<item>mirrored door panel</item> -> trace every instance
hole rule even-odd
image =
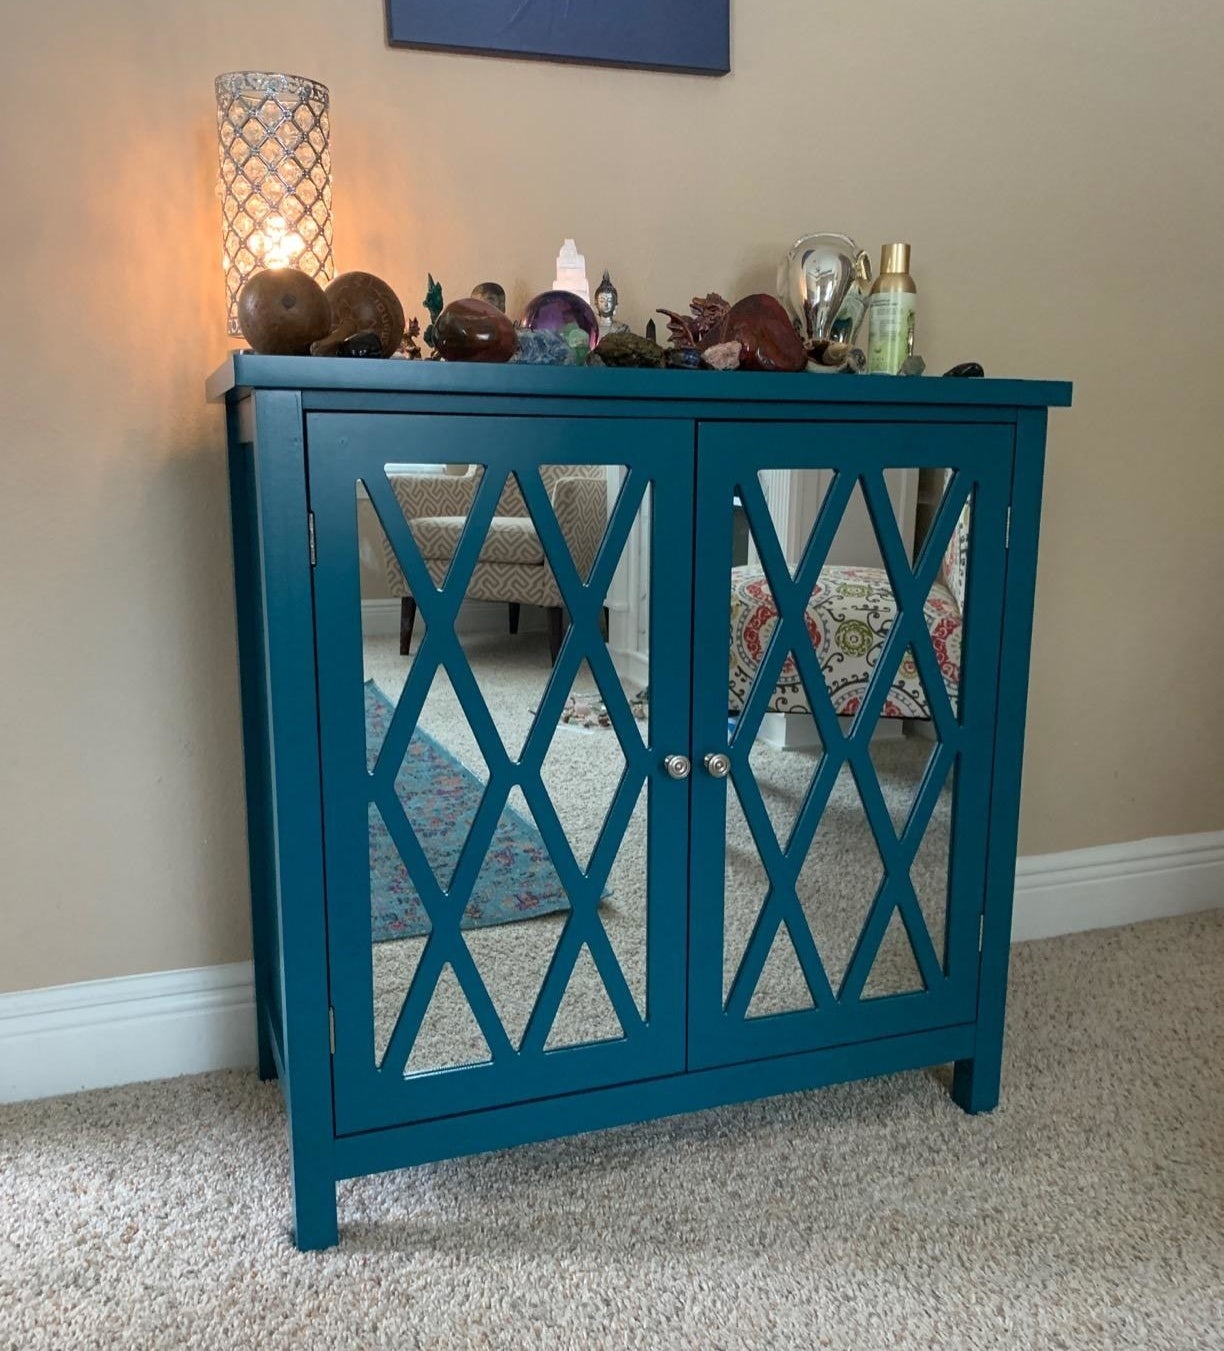
[[[661,557],[652,521],[691,512],[691,456],[663,424],[407,417],[319,420],[310,442],[322,707],[329,923],[337,1032],[336,1071],[358,1087],[353,1127],[621,1081],[683,1064],[683,984],[655,969],[683,948],[684,912],[660,881],[684,871],[685,787],[662,772],[666,735],[687,722],[688,622],[660,624],[674,608],[688,609],[687,561]]]
[[[949,427],[749,425],[702,427],[699,445],[695,648],[701,654],[727,646],[726,668],[703,658],[694,667],[694,721],[698,769],[694,783],[691,1060],[713,1064],[774,1050],[798,1050],[969,1019],[976,987],[977,924],[984,874],[984,816],[992,737],[1011,436]],[[778,518],[787,475],[811,511],[799,534]]]

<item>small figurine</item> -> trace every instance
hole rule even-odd
[[[470,293],[471,298],[481,300],[506,313],[506,292],[499,283],[486,281],[478,284]]]
[[[428,274],[427,292],[423,302],[430,316],[430,323],[425,330],[423,340],[430,350],[430,360],[439,360],[435,337],[435,324],[445,306],[441,284],[435,281],[432,274]]]
[[[721,327],[731,307],[728,301],[716,293],[709,293],[705,298],[694,297],[690,304],[691,316],[684,316],[664,308],[657,311],[669,319],[672,346],[681,349],[699,349],[708,337]]]
[[[403,341],[400,346],[399,353],[402,357],[411,360],[420,360],[422,355],[421,350],[415,339],[420,336],[421,332],[419,319],[414,316],[409,320]]]
[[[651,341],[657,341],[657,330],[655,320],[652,318],[646,322],[645,333],[647,338]]]
[[[629,326],[615,319],[615,312],[619,302],[618,293],[610,278],[609,271],[605,269],[601,282],[595,293],[594,305],[598,318],[600,339],[611,335],[629,333]]]

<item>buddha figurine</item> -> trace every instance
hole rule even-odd
[[[619,302],[618,293],[610,278],[609,271],[605,269],[601,282],[594,295],[595,308],[598,318],[600,340],[610,335],[629,332],[629,326],[615,319],[615,312]]]

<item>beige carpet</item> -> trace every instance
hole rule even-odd
[[[248,1074],[217,1074],[0,1109],[0,1347],[13,1351],[41,1348],[587,1348],[1064,1348],[1187,1351],[1224,1347],[1224,913],[1021,945],[1016,951],[1004,1104],[992,1117],[967,1118],[948,1100],[939,1073],[916,1073],[347,1183],[340,1188],[342,1247],[323,1254],[299,1255],[291,1246],[286,1154],[278,1090]]]

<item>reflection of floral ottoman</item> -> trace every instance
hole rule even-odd
[[[875,669],[886,638],[896,618],[897,608],[886,573],[883,568],[828,566],[823,569],[806,611],[806,623],[835,711],[841,716],[855,713]],[[749,566],[732,569],[729,705],[731,711],[741,710],[767,647],[778,616],[772,592],[761,568]],[[961,613],[954,596],[942,582],[936,582],[924,606],[925,619],[950,699],[955,709],[961,658]],[[927,719],[931,713],[918,671],[908,650],[886,698],[883,717]],[[766,709],[771,712],[810,712],[808,700],[793,656],[788,655]]]

